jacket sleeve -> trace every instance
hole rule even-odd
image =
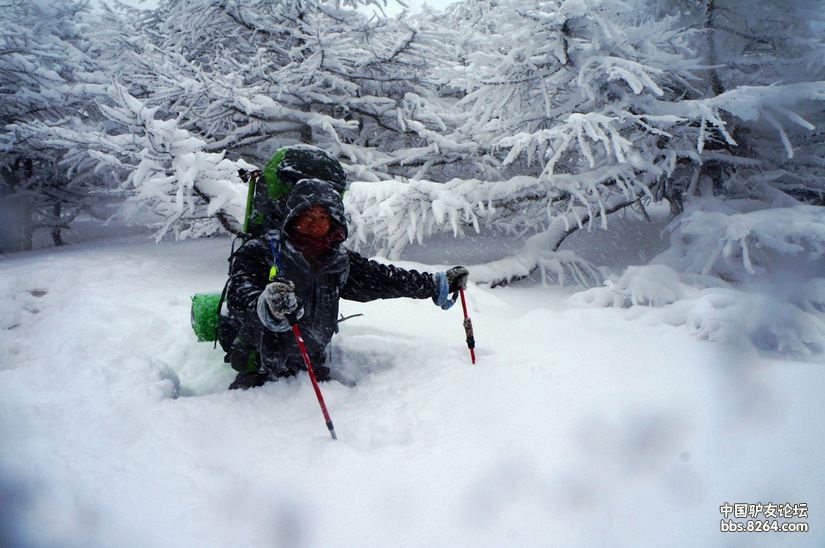
[[[340,292],[341,298],[363,302],[379,299],[396,298],[402,297],[422,299],[431,298],[437,293],[437,289],[430,273],[411,270],[406,270],[390,265],[386,265],[367,259],[348,249],[349,263],[349,274],[345,283],[341,288]]]
[[[268,251],[262,240],[251,240],[238,249],[233,257],[228,283],[226,301],[230,313],[243,322],[250,322],[258,326],[262,326],[257,313],[258,298],[267,285],[269,268]]]

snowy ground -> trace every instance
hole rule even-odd
[[[694,339],[685,329],[654,322],[642,311],[582,307],[557,288],[470,288],[466,294],[476,333],[478,364],[471,365],[463,337],[460,305],[445,313],[428,301],[343,302],[343,314],[365,314],[343,323],[334,349],[341,368],[358,382],[354,388],[331,382],[321,386],[339,438],[331,441],[307,376],[243,392],[225,390],[234,375],[211,344],[197,342],[189,326],[189,296],[222,287],[230,241],[223,239],[157,245],[134,237],[0,257],[0,546],[91,547],[269,547],[822,546],[825,541],[825,371],[823,363],[780,361]],[[722,533],[720,506],[726,503],[808,504],[808,519],[779,520],[809,523],[809,533]]]

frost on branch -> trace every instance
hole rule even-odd
[[[437,233],[450,232],[457,237],[464,234],[465,228],[470,227],[476,232],[480,231],[480,221],[490,217],[492,212],[491,205],[482,201],[482,183],[459,181],[442,185],[425,181],[415,181],[408,183],[397,181],[385,181],[378,183],[353,183],[345,195],[345,204],[350,220],[352,236],[351,244],[358,249],[368,249],[397,259],[408,243],[421,242]]]
[[[786,208],[763,209],[755,211],[739,212],[721,204],[714,208],[708,204],[701,210],[698,203],[674,223],[670,249],[657,258],[656,262],[667,264],[684,273],[709,275],[733,282],[742,283],[790,270],[815,272],[814,268],[822,263],[825,252],[825,211],[821,207],[802,205]]]
[[[109,92],[117,107],[100,106],[107,116],[129,128],[131,133],[107,136],[103,142],[114,155],[125,157],[133,168],[124,186],[131,191],[125,212],[129,220],[144,218],[147,209],[155,219],[148,222],[157,228],[156,237],[158,241],[171,231],[177,239],[203,237],[226,231],[236,231],[242,225],[246,199],[246,189],[238,174],[238,169],[254,167],[244,162],[225,159],[223,154],[205,152],[206,143],[178,126],[176,120],[155,120],[155,109],[150,109],[119,85],[113,85]]]
[[[648,265],[628,269],[621,277],[607,281],[604,287],[590,289],[573,295],[570,300],[586,306],[616,306],[630,309],[630,316],[651,324],[663,323],[675,326],[683,326],[696,336],[702,339],[727,343],[764,352],[801,357],[822,354],[825,349],[825,278],[819,278],[789,282],[785,284],[753,284],[743,289],[710,277],[703,277],[704,286],[693,276],[678,272],[664,265]]]
[[[444,184],[422,181],[409,182],[387,181],[376,183],[355,182],[345,195],[345,203],[350,220],[351,235],[350,246],[357,250],[399,258],[407,245],[414,242],[421,243],[438,234],[448,234],[460,238],[483,234],[492,234],[512,238],[528,237],[520,250],[509,256],[486,264],[470,266],[471,278],[477,282],[495,285],[527,277],[538,271],[542,280],[572,284],[591,285],[602,280],[605,273],[570,251],[559,251],[558,246],[568,233],[584,226],[585,211],[577,211],[581,216],[578,220],[559,217],[552,220],[547,217],[547,192],[534,177],[516,177],[506,181],[487,182],[457,179]]]
[[[647,265],[629,268],[622,276],[607,280],[604,286],[578,293],[573,300],[588,305],[630,308],[636,316],[675,325],[683,325],[700,338],[750,346],[758,350],[800,356],[821,354],[825,349],[825,213],[821,207],[805,206],[738,212],[727,206],[705,204],[688,213],[673,226],[672,247]]]

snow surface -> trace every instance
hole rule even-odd
[[[244,392],[226,390],[234,376],[220,350],[196,341],[188,323],[191,294],[221,289],[230,242],[224,238],[155,244],[133,236],[0,257],[0,546],[91,547],[238,547],[765,546],[822,546],[825,541],[825,474],[825,372],[822,361],[785,361],[694,338],[686,326],[675,327],[632,309],[587,307],[568,297],[571,291],[553,287],[468,288],[467,297],[477,342],[477,364],[471,365],[464,339],[460,305],[445,313],[428,301],[396,300],[342,304],[343,315],[364,314],[343,323],[335,344],[336,364],[357,386],[328,383],[321,385],[339,440],[331,441],[307,375]],[[726,503],[807,503],[809,533],[722,533],[720,506]]]

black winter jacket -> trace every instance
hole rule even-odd
[[[257,300],[268,283],[273,266],[277,266],[277,275],[293,282],[296,295],[304,310],[298,325],[313,367],[320,366],[326,361],[328,346],[337,328],[339,298],[364,302],[377,299],[404,297],[423,299],[434,297],[438,291],[431,274],[403,269],[369,260],[339,244],[317,259],[308,261],[291,243],[285,233],[285,229],[296,215],[314,203],[324,206],[347,235],[342,199],[329,185],[319,180],[303,180],[297,184],[289,196],[281,229],[245,243],[236,253],[233,259],[227,291],[227,308],[239,326],[239,337],[258,351],[260,358],[260,368],[274,376],[291,375],[305,367],[292,331],[274,331],[263,325],[257,314]]]

